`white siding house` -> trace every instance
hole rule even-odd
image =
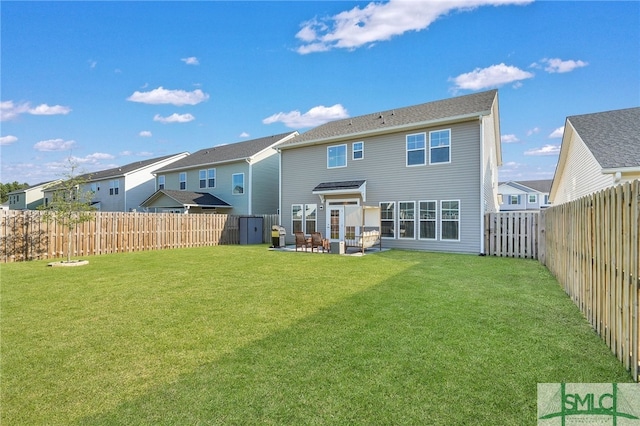
[[[155,191],[154,171],[185,157],[189,154],[184,152],[131,163],[118,167],[81,175],[77,177],[86,182],[80,190],[82,192],[93,192],[92,202],[94,207],[100,211],[114,211],[125,212],[139,210],[142,202]],[[56,190],[54,185],[45,191],[45,195],[51,199],[51,193]]]
[[[287,243],[293,243],[293,229],[299,229],[308,234],[317,230],[333,241],[342,240],[346,206],[358,206],[379,208],[382,245],[388,247],[449,252],[483,253],[483,219],[485,212],[498,211],[497,168],[501,163],[498,93],[493,90],[474,94],[334,121],[314,128],[281,145],[281,223],[287,231]]]
[[[45,189],[59,181],[58,180],[40,183],[27,188],[14,191],[8,193],[8,210],[34,210],[46,202],[45,193]]]
[[[549,193],[551,186],[552,180],[534,180],[530,181],[513,181],[503,182],[499,184],[498,191],[501,200],[500,207],[500,211],[515,211],[538,210],[549,207]]]
[[[640,178],[640,108],[631,108],[590,114],[571,116],[566,119],[560,154],[550,193],[550,199],[553,204],[561,204],[618,184]]]

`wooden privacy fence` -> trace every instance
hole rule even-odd
[[[639,380],[640,346],[639,338],[640,320],[638,309],[640,294],[640,242],[638,236],[640,225],[640,181],[636,180],[582,198],[572,202],[552,207],[543,211],[541,219],[545,237],[541,241],[541,261],[553,274],[593,327],[637,381]]]
[[[509,212],[487,213],[485,216],[485,254],[495,256],[538,259],[539,219],[539,213],[537,212]]]
[[[239,244],[239,216],[212,214],[147,213],[104,212],[91,212],[92,219],[76,226],[72,234],[72,257],[125,252],[231,244]],[[41,211],[0,211],[0,261],[7,262],[40,259],[51,259],[66,256],[66,247],[67,229],[54,222],[46,222]],[[263,215],[263,243],[271,240],[271,226],[278,223],[278,215]]]

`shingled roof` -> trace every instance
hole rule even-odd
[[[156,199],[162,195],[166,195],[174,200],[178,203],[184,206],[213,207],[224,208],[232,207],[231,205],[217,197],[209,193],[203,192],[196,192],[176,190],[161,189],[145,200],[141,205],[144,206],[154,199]]]
[[[582,140],[587,146],[603,169],[613,169],[640,166],[640,107],[566,117],[567,121],[574,127]]]
[[[170,164],[156,171],[158,173],[176,170],[186,169],[199,166],[212,165],[248,159],[264,150],[298,134],[298,131],[289,132],[246,141],[229,144],[220,145],[200,150],[180,160]]]
[[[541,193],[546,193],[550,192],[552,182],[551,178],[547,180],[538,180],[516,181],[511,181],[499,182],[499,185],[508,184],[515,184],[520,187],[525,187]]]
[[[449,120],[453,121],[464,118],[490,113],[497,94],[497,89],[478,93],[406,107],[398,108],[350,118],[333,121],[314,128],[280,145],[282,149],[299,145],[311,144],[317,141],[347,137],[358,137],[373,133],[381,133],[397,131],[397,129]]]
[[[84,174],[79,176],[78,178],[91,182],[92,181],[97,181],[115,177],[123,176],[127,174],[162,161],[180,154],[172,154],[164,156],[135,162],[121,166],[99,171]]]

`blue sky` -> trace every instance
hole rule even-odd
[[[1,2],[0,124],[1,182],[37,183],[61,177],[71,155],[85,173],[105,169],[148,158],[231,143],[293,130],[303,131],[329,120],[356,116],[499,87],[503,164],[499,172],[501,180],[552,179],[566,116],[640,106],[640,2],[575,2],[484,0],[388,2],[297,1],[105,2]]]

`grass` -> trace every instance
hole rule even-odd
[[[1,331],[1,423],[9,425],[66,424],[88,425],[201,424],[535,424],[537,382],[629,382],[633,380],[590,327],[547,270],[534,261],[405,251],[392,251],[357,257],[267,251],[264,246],[226,246],[91,257],[89,266],[74,268],[47,268],[45,261],[1,265],[0,321]]]

